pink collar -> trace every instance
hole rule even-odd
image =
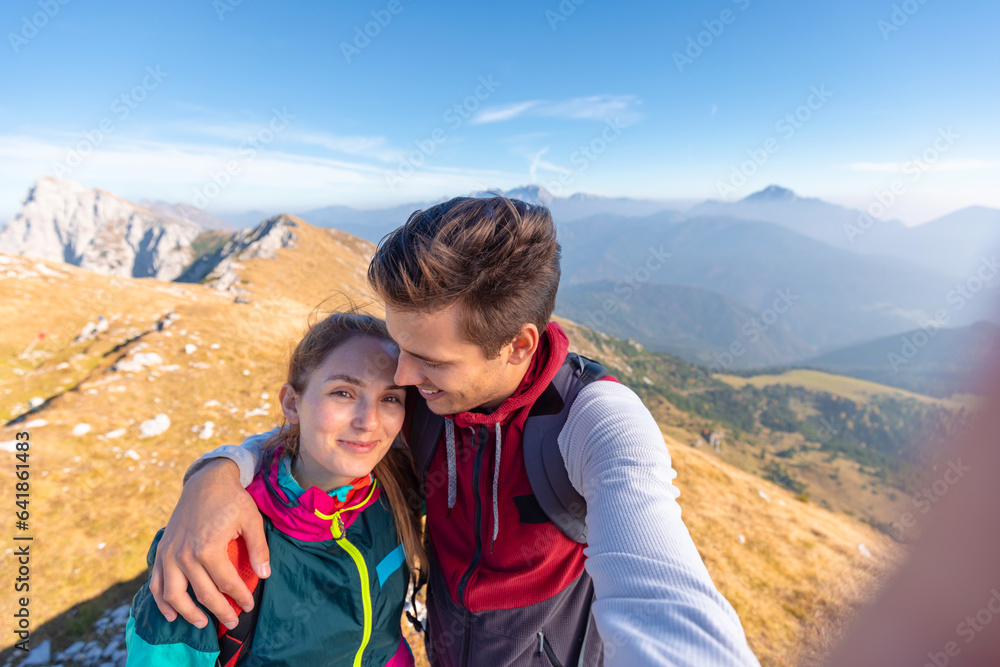
[[[342,537],[342,531],[347,529],[362,511],[377,501],[380,496],[381,488],[373,477],[373,483],[357,490],[348,497],[346,503],[341,503],[317,487],[312,487],[304,492],[297,500],[290,499],[278,484],[278,468],[283,450],[279,448],[265,454],[265,463],[247,489],[264,515],[271,519],[277,529],[292,538],[307,541],[322,541]]]

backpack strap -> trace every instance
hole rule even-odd
[[[266,580],[257,577],[251,566],[246,542],[241,537],[230,542],[228,549],[230,560],[236,567],[243,581],[253,593],[253,609],[247,613],[227,595],[227,599],[238,615],[238,624],[231,631],[219,622],[218,628],[218,639],[220,651],[216,665],[220,667],[235,667],[239,661],[249,653],[252,643],[261,604],[263,590]]]
[[[607,376],[607,369],[599,363],[571,352],[556,375],[547,391],[553,389],[557,392],[560,400],[555,413],[530,416],[526,421],[523,438],[523,451],[527,474],[537,501],[545,513],[567,537],[579,543],[586,543],[586,502],[573,486],[570,480],[559,448],[558,437],[568,417],[570,409],[580,390],[586,385]]]
[[[531,414],[525,423],[523,442],[524,460],[532,490],[541,508],[563,533],[578,543],[586,543],[586,502],[572,486],[558,444],[558,437],[567,419],[571,405],[582,387],[606,376],[608,370],[600,363],[571,352],[542,396],[552,400],[539,401],[538,405],[547,404],[543,414]],[[430,411],[425,401],[418,399],[414,405],[408,441],[418,477],[423,480],[442,437],[444,426],[444,418]]]

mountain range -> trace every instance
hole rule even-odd
[[[893,220],[880,220],[853,237],[846,232],[864,214],[773,185],[738,202],[670,202],[577,194],[560,198],[533,184],[505,194],[550,207],[563,249],[563,274],[556,312],[612,334],[724,371],[797,364],[914,330],[945,308],[951,327],[968,327],[981,320],[998,320],[992,310],[995,281],[976,281],[976,269],[989,262],[1000,236],[1000,210],[970,207],[913,229]],[[430,201],[365,211],[335,205],[290,216],[249,212],[239,230],[232,223],[185,204],[143,200],[136,205],[107,192],[43,177],[30,189],[20,212],[0,232],[0,250],[67,263],[108,275],[210,283],[240,295],[234,266],[256,246],[268,253],[294,243],[296,219],[376,242],[417,210],[437,203]],[[971,295],[962,308],[955,306],[955,290],[965,287],[990,296]],[[955,360],[956,368],[965,368],[967,360]]]

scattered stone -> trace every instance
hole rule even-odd
[[[29,401],[29,407],[32,409],[39,407],[45,403],[45,399],[38,397],[32,397]]]
[[[269,395],[267,392],[263,392],[260,397],[263,400],[267,400],[269,399]]]
[[[84,435],[90,432],[92,428],[90,424],[84,423],[78,423],[72,430],[71,434],[78,437]]]
[[[186,354],[190,354],[194,353],[197,349],[197,347],[193,344],[189,343],[184,346],[184,351]]]
[[[124,452],[124,456],[132,459],[136,461],[139,461],[141,457],[134,449],[129,449]]]
[[[105,437],[114,439],[122,436],[126,434],[126,429],[122,428],[118,429],[112,431],[105,434]]]
[[[256,416],[266,416],[268,413],[268,406],[264,406],[253,410],[246,410],[244,418],[248,418]]]
[[[46,640],[37,646],[32,648],[25,659],[19,664],[23,666],[36,665],[48,665],[51,661],[51,644],[50,640]]]
[[[0,442],[0,451],[13,452],[17,451],[17,445],[19,441],[15,440],[6,441]]]
[[[242,373],[244,376],[248,376],[250,374],[249,370],[243,370]]]
[[[203,407],[207,408],[219,406],[220,404],[218,400],[212,399],[206,402],[205,402]]]
[[[63,370],[69,368],[69,364],[66,362],[62,362],[55,367],[56,370]]]
[[[130,359],[124,359],[119,361],[114,365],[113,370],[124,372],[141,372],[147,368],[154,366],[159,366],[163,364],[163,359],[158,353],[154,352],[145,353],[139,352],[133,354]]]
[[[213,437],[214,433],[214,423],[211,421],[206,421],[201,430],[199,434],[199,439],[209,439]]]
[[[738,534],[737,539],[740,544],[744,544],[746,541],[745,537],[741,534]]]
[[[27,429],[44,427],[48,424],[47,420],[41,418],[37,418],[24,423],[23,427]]]
[[[140,426],[140,438],[154,437],[161,434],[168,430],[171,424],[169,416],[163,413],[159,413],[151,420],[143,422]]]
[[[768,494],[766,494],[763,490],[757,489],[757,491],[760,497],[764,499],[765,501],[770,502],[771,500]]]
[[[104,549],[106,546],[106,542],[102,542],[97,545],[97,549],[100,550]]]
[[[210,349],[216,350],[221,348],[220,344],[216,343],[213,343],[210,347]]]
[[[857,547],[859,552],[863,556],[871,559],[872,555],[869,549],[863,544],[859,543]]]

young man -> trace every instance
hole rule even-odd
[[[488,199],[457,198],[414,215],[381,243],[368,271],[372,288],[385,301],[387,326],[401,348],[395,382],[415,386],[420,395],[406,434],[424,484],[429,541],[428,654],[434,667],[530,665],[757,665],[734,609],[717,591],[682,520],[670,459],[657,423],[633,392],[609,377],[575,385],[575,395],[557,392],[554,382],[567,359],[568,340],[559,325],[550,321],[560,275],[560,247],[547,209],[496,196]],[[259,464],[258,437],[240,447],[224,446],[204,456],[194,467],[158,549],[150,586],[167,619],[181,615],[192,622],[208,621],[186,592],[189,582],[201,602],[223,622],[236,620],[223,591],[248,608],[253,601],[227,559],[225,547],[238,533],[245,537],[257,574],[267,577],[267,549],[256,507],[243,490]],[[551,470],[538,476],[544,465],[564,467],[572,486],[585,500],[585,533],[555,525],[539,494]],[[558,418],[556,458],[524,458],[540,418]]]

